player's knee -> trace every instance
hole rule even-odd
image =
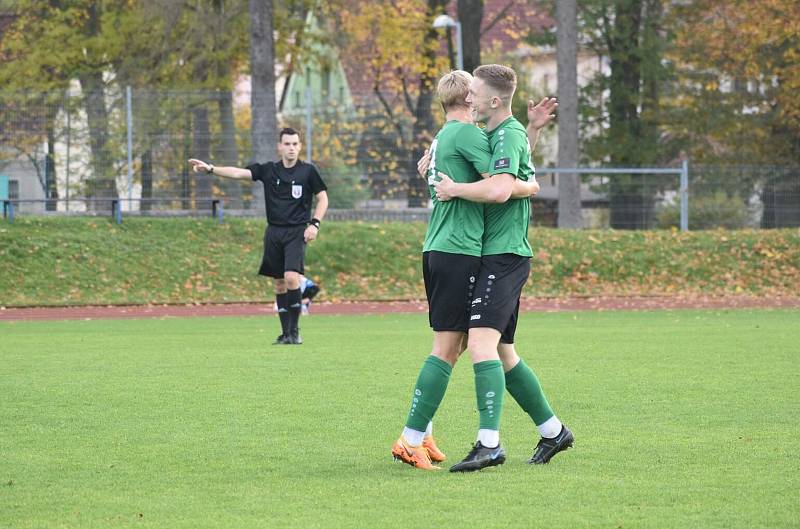
[[[289,290],[294,290],[300,288],[300,274],[296,272],[291,272],[287,271],[284,275],[284,278],[286,286]]]
[[[452,366],[454,366],[458,359],[461,353],[460,351],[454,348],[440,348],[432,350],[432,355],[446,362]]]
[[[470,329],[468,341],[468,346],[473,362],[478,362],[488,360],[496,360],[500,358],[497,351],[500,336],[499,332],[493,329],[486,328]]]

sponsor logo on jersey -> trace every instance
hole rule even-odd
[[[501,158],[496,160],[494,164],[494,169],[498,169],[509,168],[510,166],[510,158],[506,157],[505,158]]]

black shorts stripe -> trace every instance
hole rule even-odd
[[[471,307],[469,328],[493,328],[502,333],[501,343],[513,343],[518,318],[519,304],[521,293],[530,273],[530,258],[511,254],[483,256]]]

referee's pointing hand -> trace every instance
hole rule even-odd
[[[205,162],[201,160],[197,159],[189,159],[188,161],[191,165],[194,172],[209,172],[211,166]]]

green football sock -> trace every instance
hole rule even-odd
[[[537,426],[542,424],[549,419],[554,416],[554,414],[542,390],[539,380],[531,369],[530,369],[521,358],[519,363],[513,368],[509,372],[505,373],[505,385],[509,392],[519,405],[531,418]]]
[[[502,364],[499,360],[491,360],[475,363],[473,367],[475,376],[475,385],[479,418],[479,429],[485,429],[499,431],[499,427],[505,386]]]
[[[436,357],[431,355],[425,361],[420,371],[415,387],[410,411],[406,423],[406,427],[417,431],[424,432],[437,410],[445,394],[452,369],[448,363]]]

